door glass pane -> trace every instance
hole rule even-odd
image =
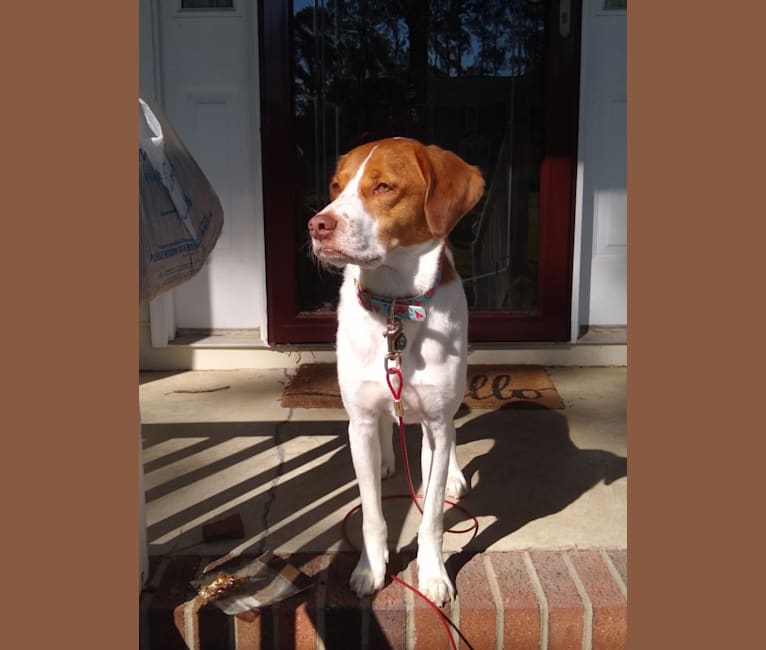
[[[338,156],[361,143],[388,136],[406,136],[450,149],[482,170],[487,188],[483,199],[454,229],[450,241],[471,309],[534,312],[537,302],[538,227],[542,144],[544,2],[537,0],[433,0],[429,3],[385,0],[294,0],[292,31],[294,124],[297,135],[296,166],[299,188],[299,247],[300,306],[303,311],[334,310],[340,278],[336,271],[318,268],[310,258],[306,222],[328,202],[328,185]]]

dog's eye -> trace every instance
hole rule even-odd
[[[380,182],[375,186],[373,190],[375,194],[385,193],[390,191],[394,188],[392,186],[384,182]]]

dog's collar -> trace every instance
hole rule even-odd
[[[376,295],[362,288],[357,279],[356,286],[357,297],[361,306],[372,313],[379,313],[386,316],[417,321],[423,321],[426,317],[426,306],[434,294],[440,283],[442,274],[441,262],[439,263],[435,280],[431,288],[424,293],[416,296],[393,298]]]

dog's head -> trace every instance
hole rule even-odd
[[[383,263],[387,253],[395,248],[423,243],[435,238],[444,239],[458,222],[479,200],[484,190],[484,182],[478,168],[469,165],[453,153],[432,145],[426,146],[416,141],[403,138],[391,138],[361,145],[340,158],[330,185],[330,203],[308,222],[314,255],[321,261],[336,266],[354,264],[371,269]]]

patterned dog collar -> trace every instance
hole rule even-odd
[[[441,280],[442,271],[440,263],[433,286],[423,294],[411,297],[397,298],[392,298],[376,295],[362,288],[357,281],[356,285],[357,297],[361,306],[374,313],[422,322],[426,317],[426,305],[432,297]]]

